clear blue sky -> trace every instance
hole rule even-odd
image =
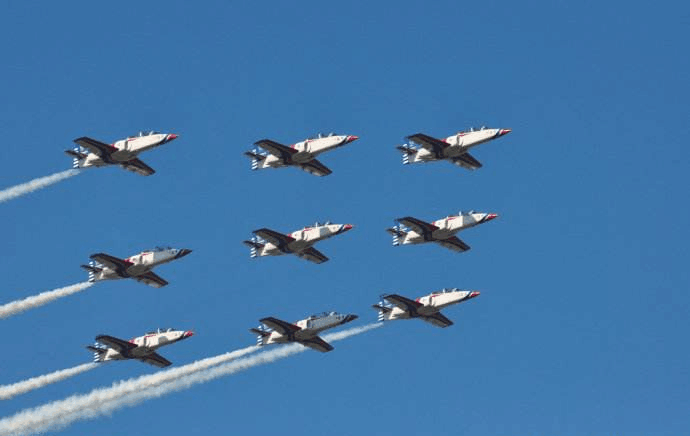
[[[311,352],[71,426],[64,435],[174,435],[212,433],[286,434],[593,435],[680,435],[690,428],[689,316],[688,87],[690,9],[686,2],[458,2],[255,2],[157,2],[5,3],[0,19],[3,58],[0,76],[1,188],[68,168],[71,140],[85,134],[109,142],[145,128],[180,134],[179,139],[142,157],[158,172],[149,178],[112,168],[92,170],[52,187],[0,205],[2,303],[85,279],[78,265],[100,250],[124,257],[160,243],[192,248],[191,255],[158,271],[171,285],[158,291],[131,281],[101,283],[86,292],[2,321],[0,385],[86,362],[91,356],[84,348],[99,332],[129,338],[161,325],[196,330],[197,336],[162,352],[177,365],[251,344],[255,339],[247,330],[268,314],[294,321],[322,309],[358,313],[363,323],[376,318],[371,306],[384,291],[415,297],[446,286],[482,290],[481,297],[445,312],[457,324],[443,331],[417,321],[399,322],[338,344],[328,355]],[[420,131],[439,136],[481,124],[514,129],[511,134],[474,152],[485,167],[473,173],[444,163],[403,167],[395,147],[407,135]],[[288,144],[320,131],[359,135],[361,139],[322,158],[334,173],[322,179],[294,170],[251,172],[242,152],[265,136]],[[500,219],[461,235],[473,250],[457,255],[435,246],[393,247],[384,229],[401,215],[433,219],[464,208],[497,213]],[[293,257],[251,259],[241,241],[259,226],[288,231],[324,219],[356,225],[354,230],[319,246],[332,261],[316,266]],[[86,374],[0,404],[0,416],[155,370],[137,362],[114,362]]]

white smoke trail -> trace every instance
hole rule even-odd
[[[255,366],[268,363],[302,352],[307,349],[299,345],[295,344],[282,347],[221,365],[214,368],[207,365],[205,371],[196,367],[193,371],[188,368],[213,359],[218,364],[218,358],[232,354],[247,354],[256,350],[256,346],[190,364],[186,366],[115,384],[111,387],[97,389],[88,394],[77,395],[18,413],[13,416],[0,420],[0,435],[22,435],[39,433],[63,428],[76,421],[96,417],[129,405],[135,405],[147,399],[157,397],[226,375],[230,375]],[[384,325],[377,323],[323,336],[326,341],[334,342]],[[181,375],[187,373],[186,378]]]
[[[60,381],[69,378],[97,367],[97,363],[87,363],[81,365],[32,378],[9,385],[0,386],[0,400],[6,400],[25,393]]]
[[[125,396],[131,395],[139,391],[158,386],[196,372],[204,370],[258,350],[259,346],[252,346],[197,361],[190,364],[116,383],[109,387],[96,389],[87,394],[76,395],[41,406],[18,413],[13,417],[0,420],[0,435],[28,434],[53,429],[59,429],[78,419],[84,419],[101,415],[91,410]]]
[[[94,285],[92,282],[83,282],[80,283],[57,289],[41,293],[37,295],[5,304],[0,306],[0,319],[9,317],[30,309],[38,307],[49,303],[55,300],[84,290]]]
[[[76,169],[71,169],[60,172],[47,176],[34,179],[28,182],[5,189],[0,192],[0,203],[7,201],[43,188],[76,175],[80,173],[80,171]]]

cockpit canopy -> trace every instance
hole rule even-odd
[[[482,131],[486,129],[488,127],[484,126],[482,126],[478,128],[474,127],[470,127],[468,130],[462,131],[458,132],[460,133],[465,133],[469,132]]]
[[[323,312],[319,314],[314,314],[308,317],[307,320],[310,320],[324,318],[329,316],[333,316],[337,315],[337,312],[333,311],[329,311],[331,312]]]
[[[130,138],[143,137],[158,134],[161,132],[154,131],[152,130],[147,132],[143,131],[140,131],[135,135],[130,136]]]
[[[460,216],[464,216],[471,215],[475,213],[477,212],[474,210],[470,210],[466,212],[463,212],[462,210],[458,212],[459,217]]]
[[[324,225],[330,225],[332,221],[328,220],[323,223],[317,222],[319,221],[315,222],[315,223],[313,227],[318,227]]]
[[[321,133],[323,132],[318,132],[315,136],[307,138],[310,139],[318,139],[327,137],[336,136],[337,134],[333,132],[331,132],[327,134]]]
[[[147,251],[154,252],[160,252],[170,250],[173,248],[169,246],[156,246],[155,248],[147,250]]]
[[[158,328],[157,330],[146,333],[148,335],[164,333],[169,332],[176,331],[176,329],[174,328]]]

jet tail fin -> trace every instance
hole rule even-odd
[[[253,149],[253,150],[243,153],[247,156],[251,158],[251,170],[255,170],[259,169],[259,163],[266,159],[267,155],[266,153],[262,153],[257,149]]]
[[[256,258],[258,254],[257,251],[264,247],[265,244],[261,243],[256,237],[254,237],[250,240],[246,240],[242,242],[249,247],[250,247],[250,257],[252,258]]]
[[[91,351],[93,352],[93,362],[95,363],[104,362],[105,360],[105,356],[107,352],[107,349],[97,342],[95,342],[93,346],[87,346],[86,348]]]
[[[251,332],[257,334],[257,345],[259,346],[266,345],[269,335],[270,337],[271,331],[264,326],[265,325],[261,325],[257,328],[253,328],[249,330]]]
[[[400,245],[400,238],[404,237],[407,233],[400,225],[397,225],[393,227],[385,230],[392,235],[392,246],[396,246]]]
[[[402,162],[405,166],[406,165],[410,163],[409,160],[410,156],[416,154],[418,150],[414,147],[408,144],[405,144],[400,146],[396,147],[398,150],[402,152]]]
[[[87,156],[86,152],[83,148],[79,147],[75,147],[74,149],[70,150],[65,150],[66,154],[73,157],[73,168],[77,169],[80,168],[82,163]]]
[[[391,319],[389,316],[392,311],[392,305],[386,303],[382,297],[378,304],[372,305],[372,307],[378,311],[378,321],[381,322]]]
[[[81,265],[81,269],[82,268],[88,271],[88,281],[92,283],[96,281],[96,275],[102,271],[103,270],[102,266],[93,261],[92,261],[87,265]]]

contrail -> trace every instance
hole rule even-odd
[[[232,354],[237,358],[257,350],[257,346],[250,347],[220,356],[206,359],[178,368],[114,384],[112,387],[96,389],[89,394],[77,395],[18,413],[13,416],[0,420],[0,435],[22,435],[39,433],[63,428],[76,421],[100,416],[129,405],[135,405],[149,398],[154,398],[223,376],[233,374],[252,367],[272,362],[307,350],[303,346],[294,344],[261,353],[214,367],[210,363],[220,364],[220,358],[225,356],[225,360],[231,360],[228,356]],[[323,336],[326,341],[334,342],[384,325],[377,323]],[[204,361],[206,368],[200,369]]]
[[[80,171],[76,169],[71,169],[60,172],[47,176],[34,179],[28,182],[11,187],[0,191],[0,203],[7,201],[43,188],[76,175],[80,173]]]
[[[80,283],[57,289],[41,293],[37,295],[5,304],[0,306],[0,319],[9,317],[18,314],[27,310],[47,304],[55,300],[84,290],[94,285],[92,282],[83,282]]]
[[[81,365],[32,378],[9,385],[0,386],[0,400],[6,400],[25,393],[60,381],[69,378],[97,367],[97,363],[87,363]]]

